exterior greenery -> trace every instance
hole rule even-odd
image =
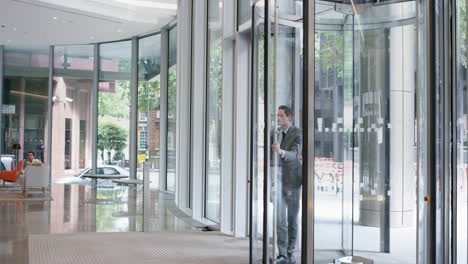
[[[98,142],[97,147],[101,152],[102,161],[104,158],[104,154],[107,150],[107,162],[110,163],[111,161],[111,152],[113,151],[115,152],[114,159],[122,157],[121,153],[125,148],[127,144],[127,137],[128,135],[125,129],[120,127],[113,123],[105,123],[99,125],[98,130]]]
[[[467,47],[468,42],[467,37],[467,5],[466,0],[460,0],[459,2],[459,6],[458,10],[459,14],[457,18],[459,19],[458,22],[458,27],[460,40],[461,44],[465,44],[464,45],[460,45],[460,49],[459,52],[462,53],[457,55],[460,56],[461,64],[467,69],[468,67],[467,54],[468,56]]]

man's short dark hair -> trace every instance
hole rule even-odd
[[[35,153],[33,151],[29,151],[28,154],[31,153],[32,153],[33,156],[35,156]]]
[[[280,105],[278,108],[278,110],[283,110],[287,117],[288,115],[288,117],[292,116],[292,112],[290,108],[288,106],[284,105]]]

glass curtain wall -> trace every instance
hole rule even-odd
[[[139,39],[138,77],[138,115],[137,138],[137,155],[144,155],[146,160],[150,162],[150,175],[151,187],[158,188],[157,183],[159,183],[160,124],[160,56],[161,34]],[[143,163],[139,163],[137,170],[138,178],[143,179]]]
[[[265,65],[264,61],[265,49],[265,35],[264,31],[265,23],[265,11],[261,3],[263,2],[257,2],[253,7],[254,12],[253,23],[253,28],[252,67],[254,74],[252,74],[252,111],[251,150],[252,158],[250,184],[251,202],[250,206],[251,222],[250,236],[251,250],[250,263],[256,263],[261,261],[263,256],[264,210],[264,170],[266,165],[264,155],[264,130],[265,126],[264,111],[264,106],[265,102],[264,97],[264,77]]]
[[[285,261],[289,263],[301,263],[302,217],[302,151],[303,145],[302,104],[303,34],[302,22],[303,14],[303,2],[292,0],[276,0],[269,3],[269,15],[272,37],[268,38],[267,44],[268,67],[265,78],[268,78],[265,110],[267,114],[266,128],[264,132],[266,145],[268,149],[267,156],[269,187],[268,221],[272,223],[271,227],[268,231],[269,235],[268,244],[271,249],[268,257],[278,262]]]
[[[467,16],[467,6],[468,2],[465,0],[457,0],[456,3],[456,57],[456,89],[455,94],[457,109],[456,107],[457,133],[457,147],[456,194],[456,221],[457,225],[454,227],[456,231],[456,248],[457,256],[453,256],[457,263],[468,263],[467,257],[468,251],[467,239],[468,233],[467,229],[468,209],[468,151],[467,153],[468,145],[468,95],[467,91],[468,83],[468,54],[467,47],[468,42],[467,38],[468,34],[467,25],[468,21]]]
[[[176,68],[177,60],[177,26],[169,31],[169,53],[168,86],[168,103],[167,101],[168,109],[168,115],[167,150],[167,169],[166,188],[168,191],[175,192],[176,176],[176,134],[177,128],[176,124],[177,118],[177,72]]]
[[[100,44],[99,81],[98,108],[98,140],[97,144],[98,154],[98,167],[105,164],[109,165],[113,165],[128,171],[129,169],[129,162],[130,106],[130,89],[131,55],[131,41],[125,41],[121,42]]]
[[[1,139],[3,142],[1,151],[2,155],[2,169],[14,169],[16,162],[20,160],[26,159],[28,151],[35,152],[35,158],[40,160],[46,163],[48,154],[46,146],[48,142],[47,133],[48,94],[49,52],[48,47],[40,47],[14,48],[9,46],[5,46],[4,55],[4,81],[4,86],[2,102],[2,122]],[[19,149],[14,147],[15,144],[19,144]]]
[[[222,84],[223,80],[222,75],[223,57],[222,48],[223,43],[222,26],[223,0],[208,0],[208,27],[207,52],[208,56],[207,61],[207,71],[206,108],[206,116],[205,163],[206,190],[205,199],[205,217],[215,222],[220,223],[220,209],[221,171],[221,152],[222,148],[221,144],[222,136]]]
[[[54,46],[54,79],[52,117],[52,179],[56,180],[68,174],[74,175],[79,174],[82,170],[91,169],[91,137],[93,132],[92,123],[93,117],[90,106],[94,96],[93,91],[93,71],[94,51],[92,45],[82,45],[78,46]]]

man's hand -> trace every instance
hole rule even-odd
[[[277,143],[273,143],[272,146],[272,148],[273,152],[277,152],[279,155],[283,155],[283,151],[284,152]]]
[[[26,165],[35,166],[41,166],[43,165],[42,162],[38,161],[34,161],[30,162],[31,161],[26,161]]]

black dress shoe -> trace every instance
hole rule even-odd
[[[288,253],[288,256],[289,264],[294,264],[296,263],[296,259],[295,258],[294,253]]]
[[[288,264],[288,258],[287,258],[283,255],[279,255],[276,259],[276,264]]]

